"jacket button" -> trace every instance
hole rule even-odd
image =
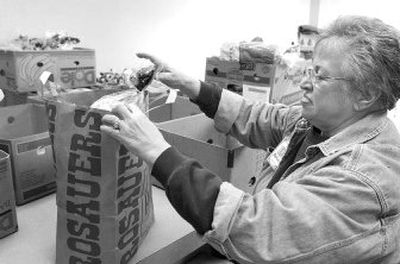
[[[252,177],[251,177],[248,183],[249,188],[250,187],[254,185],[256,181],[256,177],[254,176]]]

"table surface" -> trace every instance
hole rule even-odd
[[[19,231],[11,235],[0,240],[0,264],[23,264],[30,263],[51,264],[55,264],[56,248],[56,219],[57,215],[55,197],[55,193],[22,206],[17,207],[17,219],[19,227]],[[164,191],[156,187],[152,187],[155,221],[130,264],[139,263],[143,264],[148,263],[180,263],[182,260],[204,244],[201,239],[190,225],[178,215],[167,199]]]

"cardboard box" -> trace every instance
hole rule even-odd
[[[150,104],[149,109],[148,116],[151,121],[157,123],[164,122],[189,116],[190,116],[202,113],[198,106],[190,101],[188,97],[181,96],[177,96],[176,101],[171,104],[165,104],[167,96],[154,100],[150,100]],[[157,180],[153,177],[151,177],[151,184],[163,188],[162,184]]]
[[[151,102],[149,108],[150,109],[148,114],[150,120],[157,123],[171,120],[183,117],[194,115],[201,113],[201,111],[198,106],[190,101],[188,97],[177,96],[176,101],[171,104],[165,104],[166,98],[167,97],[163,97],[157,100]]]
[[[33,92],[29,92],[21,93],[5,89],[3,90],[2,90],[4,94],[4,99],[0,102],[0,106],[10,106],[14,105],[25,104],[30,101],[28,101],[28,99],[31,95],[32,96],[37,94]]]
[[[259,63],[241,63],[241,69],[244,75],[243,80],[243,97],[251,99],[254,101],[270,102],[270,95],[274,84],[275,68],[276,68],[275,64]]]
[[[238,93],[247,98],[258,101],[270,101],[270,94],[274,83],[275,69],[275,64],[259,63],[240,63],[237,61],[230,61],[222,60],[217,57],[211,57],[206,59],[206,67],[205,82],[212,82],[217,84],[221,87]]]
[[[13,183],[11,173],[11,166],[9,156],[6,152],[0,150],[0,238],[4,237],[8,235],[17,231],[18,229],[16,214],[15,203],[15,198],[14,194]]]
[[[158,127],[167,141],[178,149],[183,154],[196,159],[204,166],[226,181],[230,182],[237,187],[247,192],[252,192],[253,187],[250,183],[253,177],[259,174],[261,170],[264,151],[249,148],[242,145],[235,139],[218,132],[214,127],[213,120],[208,118],[203,114],[196,115],[177,119],[157,124]]]
[[[220,87],[242,94],[243,84],[243,74],[240,69],[240,63],[237,61],[230,61],[222,60],[217,57],[210,57],[206,59],[206,64],[205,81],[210,82],[217,83]]]
[[[66,89],[70,88],[83,87],[94,85],[96,80],[95,59],[95,51],[91,49],[76,48],[72,50],[27,51],[12,51],[0,50],[0,88],[14,91],[23,92],[38,91],[42,86],[39,76],[45,71],[53,72],[55,83]]]
[[[284,64],[280,64],[276,66],[274,86],[271,92],[271,96],[270,103],[281,103],[287,105],[291,105],[299,103],[300,99],[302,98],[303,92],[300,87],[301,82],[303,77],[303,73],[307,66],[310,61],[304,60],[299,60],[297,64],[291,67]]]
[[[53,155],[51,143],[48,130],[48,119],[44,105],[34,104],[24,104],[20,105],[10,106],[0,108],[0,149],[10,154],[12,171],[17,205],[23,204],[53,192],[55,191],[55,171],[53,161]]]

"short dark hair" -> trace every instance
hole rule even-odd
[[[334,21],[327,29],[322,31],[318,40],[316,46],[324,39],[335,38],[340,41],[343,41],[348,49],[346,51],[348,55],[345,64],[346,71],[350,71],[353,82],[358,90],[373,89],[379,89],[381,93],[378,103],[383,107],[389,110],[394,108],[397,101],[400,97],[400,32],[392,26],[386,24],[379,19],[360,16],[341,16]]]

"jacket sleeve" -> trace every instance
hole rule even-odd
[[[242,263],[366,263],[361,260],[364,253],[374,251],[379,255],[384,245],[379,233],[379,220],[376,216],[380,214],[380,205],[376,199],[377,195],[367,182],[360,180],[357,174],[332,166],[322,169],[295,182],[280,181],[271,189],[265,189],[252,196],[241,191],[225,181],[220,187],[219,194],[215,205],[212,229],[205,234],[205,240],[223,254]]]
[[[225,89],[222,92],[220,102],[214,118],[215,126],[217,130],[223,133],[228,133],[237,139],[243,144],[249,147],[265,149],[271,146],[274,147],[282,140],[285,135],[289,134],[293,130],[296,123],[301,117],[301,108],[294,106],[290,107],[279,104],[270,104],[266,102],[254,102]]]
[[[169,200],[178,213],[195,228],[198,233],[202,234],[211,229],[211,225],[213,218],[214,205],[219,192],[219,188],[222,182],[220,178],[201,166],[196,160],[187,157],[179,153],[174,147],[170,147],[160,155],[153,166],[152,174],[165,187],[167,196]]]
[[[216,129],[225,134],[229,134],[236,138],[244,145],[254,148],[260,148],[265,149],[270,146],[276,146],[282,139],[285,134],[292,131],[301,114],[299,107],[289,107],[282,105],[275,105],[267,103],[253,102],[237,94],[221,88],[213,84],[201,82],[201,88],[198,98],[194,101],[207,116],[214,119]]]

